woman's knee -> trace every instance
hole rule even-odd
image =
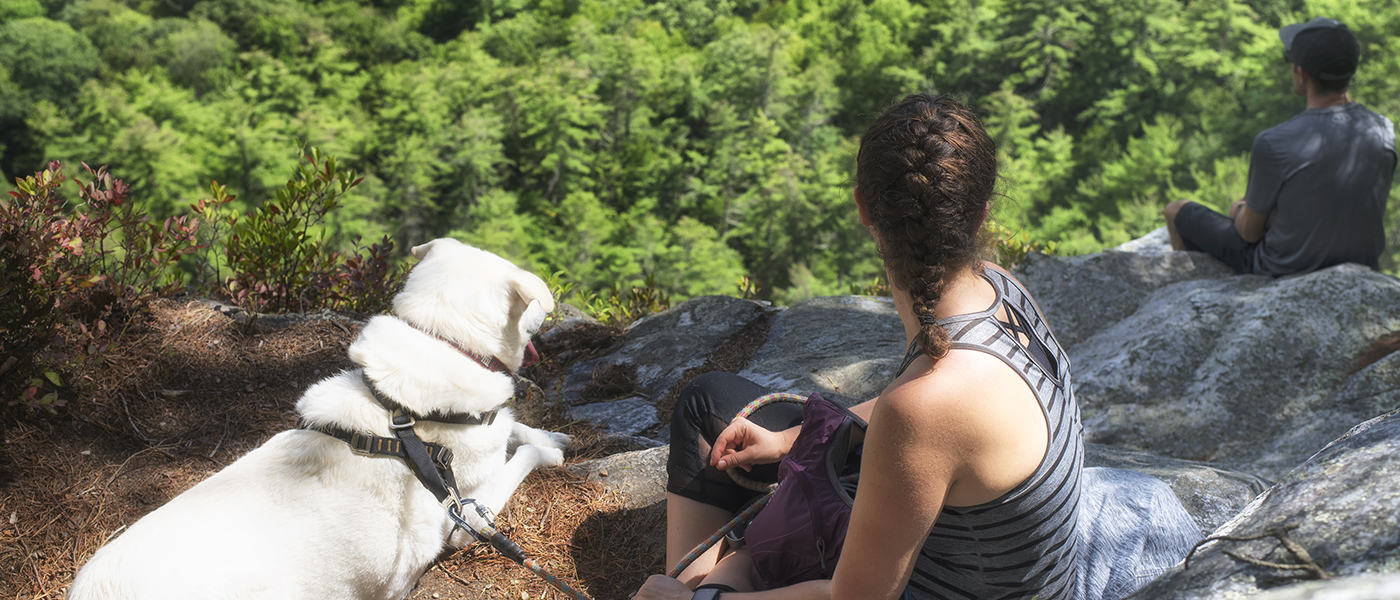
[[[693,421],[709,412],[709,407],[712,398],[716,396],[723,385],[724,376],[734,377],[730,374],[719,372],[711,372],[699,375],[686,384],[678,394],[673,412],[673,421],[677,419],[687,419]]]
[[[678,395],[674,417],[694,417],[706,415],[719,408],[729,409],[729,405],[736,404],[741,407],[745,403],[766,393],[767,389],[739,376],[726,372],[715,371],[702,374],[691,380]],[[734,416],[730,413],[725,418]]]
[[[731,373],[720,371],[711,371],[699,375],[692,379],[682,391],[682,395],[689,393],[713,396],[730,395],[746,395],[756,389],[762,390],[760,386],[742,377]]]

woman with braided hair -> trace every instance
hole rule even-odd
[[[809,581],[778,589],[753,591],[746,550],[710,550],[674,579],[658,575],[649,579],[636,598],[679,600],[714,596],[691,588],[721,589],[725,600],[803,598],[1069,598],[1075,594],[1077,500],[1083,452],[1079,413],[1070,389],[1068,361],[1026,290],[1000,268],[982,261],[979,239],[997,180],[996,147],[971,109],[945,96],[913,95],[893,105],[877,118],[861,139],[854,197],[860,219],[870,230],[883,259],[909,347],[897,378],[878,397],[850,409],[868,422],[859,484],[842,552],[831,580]],[[668,470],[668,564],[673,564],[726,522],[755,493],[734,485],[723,471],[739,467],[756,479],[774,480],[774,466],[793,445],[802,409],[789,404],[772,404],[747,419],[731,418],[749,401],[768,391],[730,374],[706,374],[683,390],[672,423],[672,447]]]

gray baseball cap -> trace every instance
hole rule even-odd
[[[1285,48],[1285,57],[1288,61],[1301,67],[1311,76],[1330,81],[1345,80],[1353,75],[1359,62],[1360,50],[1358,41],[1346,25],[1327,17],[1319,17],[1307,22],[1288,25],[1279,30],[1279,37]]]

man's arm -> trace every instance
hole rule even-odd
[[[1267,225],[1267,215],[1256,212],[1249,207],[1243,198],[1232,204],[1230,214],[1237,232],[1246,242],[1253,243],[1258,242],[1264,236]]]
[[[1255,137],[1251,152],[1247,186],[1244,198],[1232,205],[1229,216],[1235,224],[1236,231],[1246,242],[1255,243],[1263,239],[1267,226],[1268,217],[1277,207],[1278,196],[1284,182],[1283,161],[1280,155],[1274,151],[1270,139],[1270,130],[1266,130]]]

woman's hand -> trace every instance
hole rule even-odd
[[[737,416],[718,437],[711,451],[710,464],[723,472],[736,466],[747,471],[754,465],[775,463],[779,461],[788,453],[796,436],[797,428],[782,432],[774,432],[754,424],[748,420]]]
[[[673,578],[658,574],[650,576],[634,596],[632,600],[689,600],[695,593],[679,581]]]

